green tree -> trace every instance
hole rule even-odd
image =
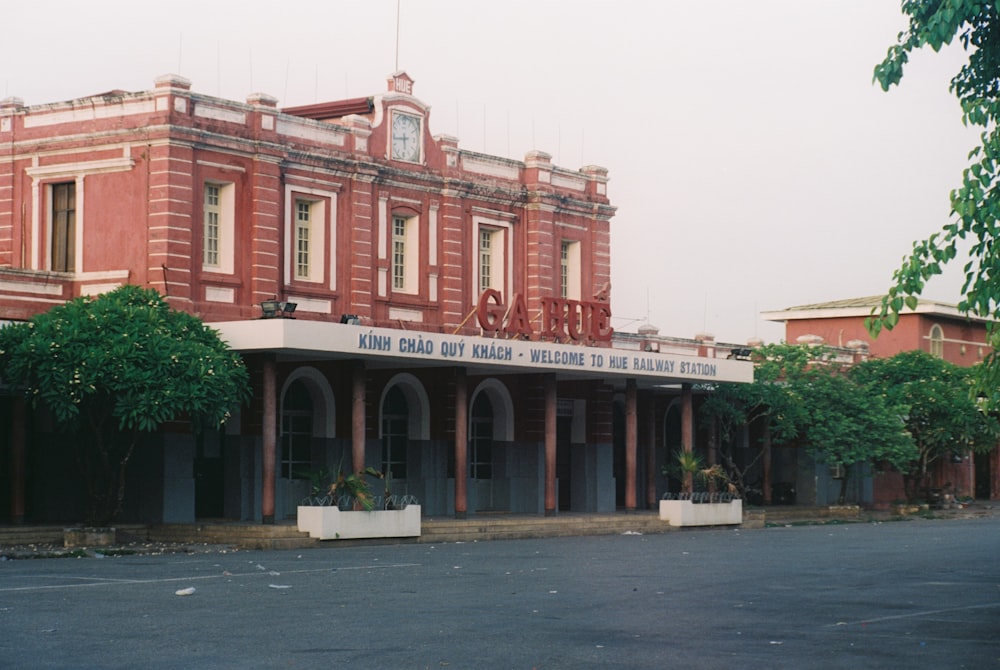
[[[968,314],[995,320],[1000,319],[1000,244],[996,244],[1000,226],[1000,125],[1000,15],[995,2],[983,0],[903,0],[902,10],[909,20],[908,29],[900,33],[896,44],[891,46],[885,59],[874,68],[874,79],[885,91],[900,82],[911,52],[926,46],[937,51],[957,38],[968,54],[968,59],[951,81],[950,89],[961,102],[963,123],[981,128],[981,143],[969,153],[970,164],[963,172],[961,184],[950,193],[952,216],[940,231],[913,245],[913,249],[893,275],[893,283],[868,322],[869,331],[876,337],[882,328],[890,329],[896,325],[901,311],[906,307],[913,309],[928,280],[942,272],[942,267],[957,256],[959,241],[970,241],[959,309]],[[993,407],[1000,403],[1000,359],[996,354],[1000,331],[992,326],[990,336],[994,350],[978,371],[981,390]]]
[[[875,464],[883,461],[903,465],[915,457],[913,444],[905,432],[896,407],[888,405],[883,395],[872,392],[848,374],[848,367],[836,362],[827,348],[802,345],[776,344],[754,350],[755,372],[754,381],[749,384],[721,384],[703,406],[704,416],[718,422],[724,443],[730,442],[735,429],[756,422],[761,426],[762,441],[759,456],[763,462],[765,502],[769,502],[769,451],[772,444],[799,444],[818,462],[833,466],[843,466],[846,475],[849,467],[860,463]],[[745,473],[748,467],[737,468],[730,450],[723,448],[721,454],[730,478],[741,491],[746,490]],[[841,479],[840,501],[845,499],[849,477]]]
[[[927,493],[929,468],[933,463],[952,454],[985,453],[994,448],[1000,435],[1000,425],[991,414],[984,412],[973,392],[975,381],[973,371],[953,364],[924,352],[910,350],[886,359],[871,359],[860,364],[850,371],[852,378],[885,398],[887,406],[902,420],[915,448],[908,459],[903,452],[890,464],[903,475],[906,494],[911,501]]]
[[[172,309],[155,290],[128,285],[98,297],[80,297],[29,320],[0,329],[0,374],[8,384],[24,387],[31,402],[46,407],[60,428],[75,435],[77,461],[90,498],[85,522],[105,526],[120,513],[125,492],[125,470],[141,433],[154,432],[167,422],[188,418],[198,426],[219,426],[227,420],[234,409],[249,399],[249,378],[242,360],[195,316]]]
[[[700,409],[702,417],[709,422],[717,422],[721,439],[719,454],[733,484],[744,497],[752,489],[746,478],[747,472],[760,461],[762,472],[761,491],[765,504],[771,501],[770,463],[772,446],[790,442],[797,438],[807,417],[804,407],[797,399],[797,384],[813,361],[825,357],[824,350],[803,345],[769,344],[753,350],[754,382],[747,384],[724,383],[717,385]],[[735,431],[746,425],[759,425],[761,430],[761,449],[755,461],[738,465],[730,448]]]
[[[860,464],[874,465],[880,462],[887,462],[898,468],[916,458],[915,448],[894,408],[888,406],[884,395],[863,386],[838,366],[823,365],[810,370],[802,380],[801,396],[808,415],[802,431],[802,440],[808,453],[818,462],[839,468],[844,474],[840,479],[839,503],[845,503],[851,467]]]

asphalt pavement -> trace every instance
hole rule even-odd
[[[337,547],[287,551],[250,551],[0,561],[0,668],[538,668],[697,668],[701,669],[840,668],[935,669],[1000,667],[1000,519],[992,517],[784,527],[758,530],[695,530],[653,535],[623,535],[461,543]]]

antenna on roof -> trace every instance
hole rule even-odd
[[[286,62],[285,84],[284,89],[284,93],[282,102],[287,104],[288,96],[288,85],[290,69],[290,56]]]
[[[395,64],[394,71],[399,71],[399,44],[400,22],[400,0],[397,0],[396,23],[395,55]]]
[[[180,33],[178,43],[178,67],[177,72],[179,75],[182,71],[182,53],[183,39],[183,35],[184,34]]]

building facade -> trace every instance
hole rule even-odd
[[[126,517],[144,521],[186,521],[208,517],[270,521],[292,517],[309,487],[304,471],[325,467],[359,470],[369,465],[390,474],[392,493],[417,497],[427,515],[462,515],[493,511],[547,514],[641,508],[654,503],[665,483],[659,472],[667,407],[683,407],[686,445],[696,439],[691,411],[701,383],[752,380],[752,365],[697,343],[616,336],[612,328],[610,224],[615,211],[607,196],[608,172],[603,167],[561,168],[540,150],[516,160],[461,150],[457,138],[430,133],[430,107],[413,95],[414,80],[401,71],[389,76],[385,92],[368,97],[280,110],[274,97],[256,93],[240,103],[194,93],[190,81],[175,75],[159,77],[151,91],[108,93],[66,102],[28,106],[15,97],[0,101],[0,320],[22,320],[79,295],[97,294],[127,283],[156,288],[173,307],[198,315],[244,356],[253,379],[254,401],[221,431],[193,436],[179,429],[151,436],[134,466],[141,483],[127,489]],[[24,406],[17,389],[8,389],[0,413],[0,486],[10,519],[61,520],[72,515],[78,487],[51,485],[52,480],[74,482],[66,437],[55,434],[44,412]]]
[[[865,327],[865,321],[880,304],[881,296],[799,306],[763,314],[764,318],[785,324],[787,342],[821,344],[877,358],[887,358],[904,351],[923,351],[960,366],[970,366],[981,362],[990,352],[985,320],[962,315],[955,306],[921,299],[915,309],[901,312],[896,326],[891,330],[883,330],[877,338],[872,338]],[[952,491],[956,495],[988,500],[1000,497],[1000,449],[986,454],[967,454],[956,460],[942,459],[935,463],[931,477],[933,487]],[[889,472],[869,477],[856,477],[854,483],[855,500],[880,508],[887,507],[893,502],[905,498],[902,478],[898,473]],[[826,504],[835,485],[824,468],[815,468],[814,464],[805,463],[796,469],[794,486]],[[820,482],[814,491],[809,488],[809,479]]]

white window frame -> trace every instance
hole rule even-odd
[[[121,157],[85,162],[30,167],[25,169],[25,174],[32,179],[32,193],[31,244],[29,254],[30,269],[51,271],[51,214],[49,185],[75,181],[76,210],[75,215],[75,240],[74,275],[84,273],[85,205],[85,176],[131,170],[135,163],[125,148]],[[47,234],[43,237],[41,228],[44,222]],[[42,222],[43,207],[46,214],[46,220]]]
[[[392,292],[412,295],[419,294],[420,249],[419,244],[419,217],[400,213],[392,213],[389,219],[388,244],[389,266],[389,286]],[[397,278],[397,269],[396,248],[397,242],[401,242],[403,246],[402,257],[402,274]],[[396,232],[397,222],[402,222],[404,230],[402,236],[398,238]],[[397,279],[402,280],[397,285]]]
[[[287,285],[293,281],[322,284],[328,270],[329,274],[328,288],[336,291],[336,236],[334,232],[336,219],[336,193],[332,191],[289,184],[285,188],[284,278]],[[308,203],[310,212],[309,269],[308,275],[301,275],[298,271],[298,251],[297,216],[299,203]]]
[[[938,324],[933,324],[929,332],[929,353],[933,356],[940,358],[944,358],[944,332],[942,327]]]
[[[471,278],[470,292],[475,304],[483,290],[480,248],[481,235],[485,232],[490,233],[492,249],[491,260],[492,278],[490,288],[500,291],[505,297],[512,295],[513,259],[513,244],[512,223],[508,221],[479,216],[473,216],[473,238],[469,256],[473,261],[474,271]]]
[[[562,298],[572,300],[580,300],[582,295],[581,276],[581,242],[576,240],[564,239],[560,243],[558,264],[559,274],[558,288]]]
[[[76,233],[77,226],[76,222],[77,214],[77,180],[67,180],[65,181],[55,181],[47,184],[46,193],[48,204],[48,242],[47,246],[48,252],[48,265],[49,269],[62,272],[74,273],[77,269],[75,263],[77,258],[76,249],[77,238]],[[63,187],[73,185],[72,193],[73,207],[63,211],[72,211],[73,222],[72,227],[72,241],[67,237],[64,244],[73,246],[73,258],[66,261],[73,264],[73,268],[56,268],[53,262],[54,249],[56,238],[57,218],[56,199],[56,188]]]
[[[206,180],[203,185],[202,204],[202,271],[232,275],[235,271],[235,184],[231,182],[225,182],[213,180]],[[209,214],[209,208],[206,200],[209,187],[218,188],[218,203],[217,207],[218,221],[217,259],[213,264],[208,257],[206,221]]]
[[[294,229],[293,236],[294,242],[293,246],[295,255],[294,266],[294,278],[309,281],[314,278],[311,270],[315,268],[315,260],[309,256],[316,256],[315,250],[310,249],[315,226],[314,207],[318,204],[314,201],[297,198],[295,202],[294,213]]]

